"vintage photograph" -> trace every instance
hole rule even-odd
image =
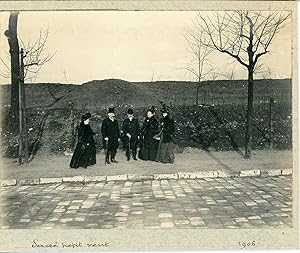
[[[1,230],[28,229],[59,230],[64,229],[128,229],[177,230],[228,229],[232,230],[257,229],[286,229],[295,227],[293,212],[293,147],[293,103],[292,54],[292,12],[288,10],[240,10],[219,11],[116,11],[112,10],[66,11],[0,11],[1,166]]]

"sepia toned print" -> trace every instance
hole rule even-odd
[[[20,238],[20,246],[3,243],[3,249],[18,249],[145,250],[235,249],[298,248],[298,226],[297,155],[295,98],[297,98],[294,63],[294,7],[292,3],[270,7],[259,4],[254,9],[251,3],[245,8],[239,5],[225,8],[190,8],[162,7],[147,5],[139,10],[128,8],[124,0],[123,11],[79,8],[73,11],[61,8],[44,10],[37,3],[38,9],[5,9],[0,13],[1,25],[0,45],[1,135],[1,234],[6,238]],[[213,246],[206,241],[196,242],[198,237],[205,238],[221,237],[220,241]],[[177,238],[189,238],[180,246]],[[21,232],[30,229],[30,235],[24,237]],[[165,236],[166,245],[161,245],[161,236]],[[69,236],[60,236],[66,230],[71,232]],[[86,235],[79,239],[76,230]],[[133,244],[122,245],[122,239]]]

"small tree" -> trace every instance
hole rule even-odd
[[[253,106],[253,94],[254,72],[260,58],[269,52],[269,48],[275,36],[287,23],[290,16],[290,12],[270,11],[222,11],[224,12],[202,13],[198,13],[198,20],[195,26],[197,33],[193,36],[198,39],[199,43],[211,49],[227,55],[233,58],[247,70],[248,74],[248,94],[247,117],[246,129],[245,152],[245,158],[251,158],[252,138]]]
[[[213,68],[209,60],[209,55],[214,51],[210,48],[205,46],[201,43],[200,42],[198,36],[201,37],[203,32],[199,31],[201,32],[195,36],[194,32],[189,32],[187,36],[185,36],[185,38],[188,44],[190,53],[192,54],[193,58],[189,63],[190,66],[183,68],[184,69],[188,71],[197,79],[196,99],[196,103],[197,107],[199,103],[199,91],[203,80],[207,79],[207,76],[212,74],[212,78],[213,80],[214,76]]]
[[[28,46],[24,54],[24,51],[22,47],[21,52],[21,56],[19,82],[19,104],[19,121],[20,130],[19,153],[19,164],[22,164],[23,148],[23,141],[24,143],[25,153],[25,162],[28,163],[29,154],[28,147],[29,146],[28,141],[27,119],[26,114],[26,102],[25,98],[26,98],[25,88],[24,83],[25,85],[25,77],[30,73],[37,74],[43,65],[47,62],[51,60],[54,55],[42,56],[45,49],[45,46],[48,35],[48,30],[45,37],[43,37],[40,32],[40,38],[35,42],[33,46]],[[49,92],[56,101],[60,100],[54,96],[49,89]],[[23,140],[23,134],[24,136],[24,141]]]

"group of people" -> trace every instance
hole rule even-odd
[[[118,163],[116,156],[120,141],[122,140],[127,160],[128,162],[131,158],[135,160],[139,159],[147,161],[155,161],[165,163],[173,163],[175,158],[174,153],[173,141],[175,129],[174,120],[170,117],[168,108],[165,105],[161,110],[162,116],[160,120],[156,120],[154,107],[149,108],[145,119],[141,128],[138,120],[134,115],[133,109],[128,109],[127,113],[127,117],[122,124],[122,131],[120,131],[118,122],[113,108],[108,108],[107,118],[103,120],[101,130],[103,145],[105,152],[105,164]],[[94,137],[95,134],[90,127],[90,122],[91,114],[87,113],[82,116],[80,125],[77,126],[78,136],[78,141],[71,160],[70,165],[71,168],[75,168],[82,167],[86,168],[96,164],[96,147]]]

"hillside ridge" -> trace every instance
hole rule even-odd
[[[84,108],[88,109],[95,108],[106,108],[111,105],[124,107],[125,106],[144,107],[152,104],[157,105],[161,101],[174,104],[191,105],[195,104],[198,82],[180,81],[165,81],[143,82],[131,82],[120,79],[105,79],[103,80],[94,80],[86,82],[80,85],[55,83],[36,83],[26,84],[26,102],[28,107],[44,107],[48,105],[57,98],[64,97],[56,106],[59,107],[64,107],[71,103],[77,108]],[[247,104],[247,80],[215,80],[213,81],[204,81],[199,87],[199,104]],[[254,83],[254,99],[255,103],[268,102],[272,96],[276,101],[291,103],[292,93],[292,83],[291,79],[257,79]],[[9,105],[10,101],[10,85],[1,85],[0,89],[2,97],[1,102],[2,106]]]

